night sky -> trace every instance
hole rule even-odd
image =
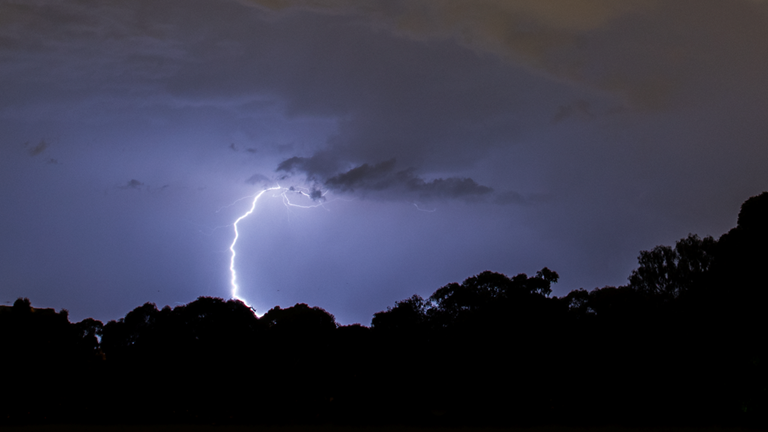
[[[265,192],[252,215],[240,222],[236,264],[241,296],[260,313],[301,302],[329,310],[340,323],[370,323],[372,314],[416,293],[426,297],[440,287],[486,270],[533,274],[545,265],[562,276],[552,294],[625,283],[641,251],[696,233],[718,237],[735,225],[740,203],[768,188],[768,3],[755,0],[516,0],[258,0],[0,0],[0,305],[27,296],[35,307],[68,308],[71,319],[116,319],[145,302],[174,306],[202,296],[230,297],[229,247],[234,237],[233,222],[249,208],[252,196],[269,187],[295,188]]]

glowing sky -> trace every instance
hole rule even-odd
[[[422,295],[485,270],[533,274],[545,265],[561,274],[553,294],[625,283],[640,251],[693,234],[718,236],[734,226],[740,203],[768,188],[768,3],[762,1],[506,0],[319,0],[0,0],[0,303],[28,296],[34,306],[69,309],[72,318],[115,319],[145,302],[174,306],[204,295],[229,298],[232,223],[250,207],[251,200],[237,200],[278,184],[303,188],[311,197],[295,194],[296,202],[316,208],[286,207],[279,193],[265,192],[253,214],[239,223],[237,274],[241,294],[260,311],[301,302],[327,309],[342,323],[370,323],[372,314],[416,293]]]

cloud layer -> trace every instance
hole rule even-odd
[[[355,167],[327,178],[319,178],[317,170],[307,167],[312,167],[314,161],[306,158],[294,157],[281,162],[278,166],[277,171],[293,173],[299,172],[309,175],[308,181],[320,182],[322,186],[334,192],[347,193],[353,193],[363,197],[371,197],[380,199],[413,201],[411,200],[428,201],[447,199],[462,199],[477,200],[491,194],[492,189],[478,184],[470,178],[462,178],[454,177],[433,179],[428,181],[416,175],[413,168],[397,170],[397,163],[395,159],[390,160],[371,165],[366,163]]]

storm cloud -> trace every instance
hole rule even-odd
[[[330,191],[353,194],[363,197],[369,197],[392,200],[412,200],[431,201],[437,199],[465,199],[476,200],[492,193],[492,189],[478,184],[470,178],[462,178],[454,177],[426,180],[416,175],[413,168],[398,170],[396,159],[386,161],[371,165],[366,163],[355,167],[322,180],[322,185]],[[281,162],[276,170],[292,172],[304,171],[306,166],[311,165],[310,160],[304,158],[294,157]],[[312,179],[318,181],[316,174]]]

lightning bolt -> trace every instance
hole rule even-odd
[[[239,286],[237,283],[237,274],[235,268],[235,262],[236,254],[235,247],[239,238],[238,223],[253,213],[259,199],[265,192],[272,191],[283,191],[275,196],[282,196],[283,203],[287,208],[292,207],[297,207],[306,209],[320,207],[324,207],[324,201],[313,205],[301,205],[291,202],[287,195],[290,192],[294,192],[305,197],[313,199],[305,190],[281,187],[280,185],[262,190],[259,194],[254,195],[249,210],[234,221],[234,238],[232,243],[229,248],[231,255],[230,263],[231,283],[231,297],[241,301],[253,309],[246,300],[239,296]],[[244,197],[233,202],[230,206],[238,202],[249,197]],[[320,196],[326,197],[325,193]],[[224,208],[229,206],[224,206],[219,211]]]
[[[321,194],[322,200],[315,204],[311,205],[302,205],[296,204],[290,201],[288,197],[288,192],[293,192],[297,194],[305,197],[311,200],[314,200],[312,196],[304,189],[294,188],[290,188],[278,195],[282,196],[283,202],[286,208],[291,207],[296,207],[305,209],[309,209],[313,208],[322,207],[327,211],[330,211],[325,206],[325,198],[327,191]]]
[[[269,191],[282,191],[273,195],[273,197],[281,197],[286,209],[290,210],[290,207],[296,207],[306,209],[321,207],[327,211],[331,211],[325,206],[327,191],[320,194],[321,199],[317,199],[316,194],[311,192],[306,188],[284,187],[278,186],[267,188],[255,195],[247,196],[239,199],[226,206],[220,208],[217,213],[225,208],[231,207],[237,203],[248,198],[252,198],[251,205],[247,212],[246,212],[236,219],[233,225],[234,229],[234,238],[229,248],[231,255],[229,268],[231,275],[231,296],[247,305],[256,313],[256,310],[244,299],[239,296],[239,286],[237,282],[237,273],[235,267],[236,252],[235,247],[239,238],[239,233],[238,226],[239,222],[251,215],[254,211],[259,198],[265,193]],[[298,204],[291,201],[288,196],[289,192],[296,194],[313,201],[317,200],[315,204],[309,205]],[[433,212],[437,209],[423,209],[416,203],[412,203],[418,211],[429,212]],[[341,198],[335,197],[333,201]]]
[[[238,238],[239,238],[238,223],[254,212],[258,200],[266,191],[275,190],[283,189],[279,186],[266,189],[254,196],[250,209],[244,214],[234,221],[234,231],[235,235],[232,243],[229,249],[231,252],[230,267],[229,267],[231,274],[231,292],[232,298],[239,300],[248,305],[248,303],[238,295],[239,287],[237,283],[237,274],[235,268],[235,261],[236,253],[235,248]]]
[[[422,209],[418,204],[414,202],[413,204],[418,211],[431,213],[436,211],[438,209],[434,208],[436,209],[427,210],[429,209]]]

